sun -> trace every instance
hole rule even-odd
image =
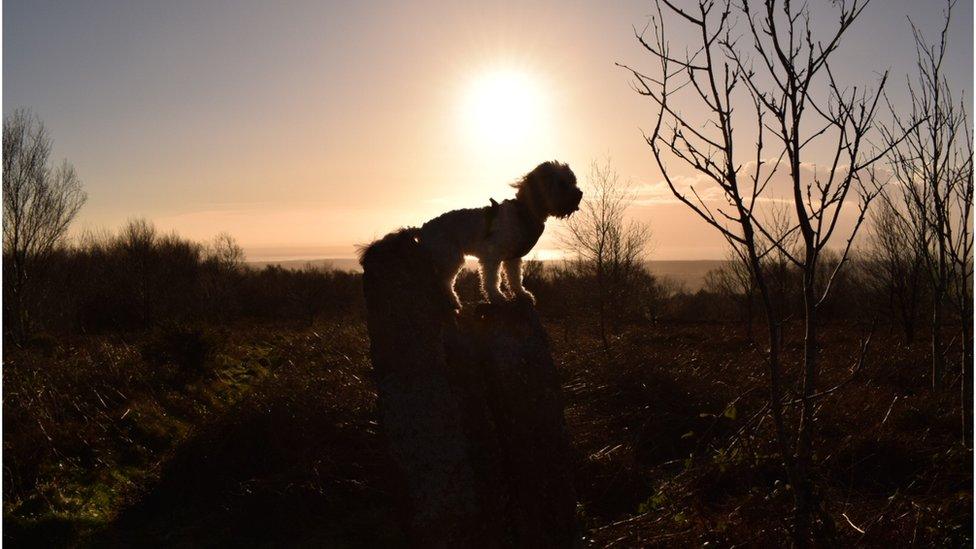
[[[483,146],[515,148],[526,144],[541,131],[546,103],[538,82],[532,79],[527,73],[513,70],[494,70],[479,75],[471,80],[465,95],[462,111],[463,124],[478,146]]]

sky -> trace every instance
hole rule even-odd
[[[72,161],[90,196],[72,231],[115,229],[131,217],[146,217],[161,229],[204,241],[223,231],[233,234],[252,260],[352,256],[354,248],[401,226],[418,225],[442,212],[459,207],[477,207],[513,196],[509,184],[541,161],[555,158],[569,163],[584,183],[591,162],[607,160],[639,196],[628,216],[651,227],[653,259],[717,259],[725,256],[724,240],[663,190],[662,177],[640,132],[653,126],[654,106],[631,89],[629,76],[615,61],[652,71],[653,63],[634,38],[633,26],[642,27],[653,10],[651,1],[413,2],[85,1],[8,0],[3,3],[3,112],[28,106],[43,120],[55,142],[55,157]],[[846,37],[835,60],[836,77],[844,83],[874,86],[881,72],[890,70],[888,91],[897,106],[905,101],[905,75],[913,69],[914,49],[907,17],[932,37],[940,30],[943,1],[874,0]],[[954,89],[971,91],[973,79],[973,1],[959,0],[953,13],[947,71]],[[553,222],[539,246],[541,258],[555,249],[558,223]],[[817,18],[829,14],[830,2],[811,0]],[[826,146],[811,152],[810,162],[825,162]],[[679,43],[686,32],[676,23],[670,32]],[[675,173],[690,178],[692,172],[675,165]]]

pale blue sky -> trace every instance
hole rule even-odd
[[[582,174],[590,160],[610,155],[622,176],[642,185],[661,181],[638,129],[651,125],[652,107],[629,89],[627,76],[613,61],[650,65],[630,33],[652,10],[650,2],[386,2],[106,1],[68,2],[7,0],[3,5],[3,111],[29,106],[46,122],[56,142],[56,154],[74,162],[91,198],[79,217],[78,228],[116,227],[130,216],[144,216],[190,237],[204,239],[223,229],[235,234],[254,256],[287,246],[313,247],[325,255],[350,253],[352,243],[363,242],[404,224],[417,224],[444,209],[485,204],[508,196],[507,183],[542,159],[565,159]],[[845,41],[835,63],[840,80],[873,84],[879,71],[892,69],[889,91],[897,101],[903,98],[904,74],[912,69],[914,51],[906,16],[934,37],[944,4],[936,1],[875,0]],[[530,141],[507,150],[476,139],[463,127],[465,96],[478,75],[501,69],[529,74],[547,114],[538,120],[539,133]],[[634,208],[631,215],[652,225],[658,259],[721,257],[722,242],[680,205],[664,202]],[[973,3],[960,0],[954,10],[948,71],[956,88],[973,88]],[[830,3],[813,1],[819,11]]]

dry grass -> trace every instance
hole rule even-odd
[[[397,490],[376,425],[365,329],[359,321],[288,325],[245,324],[208,335],[214,345],[199,376],[181,376],[179,364],[153,364],[144,356],[151,334],[40,342],[33,347],[4,353],[4,517],[5,541],[64,544],[146,543],[230,545],[248,542],[351,546],[398,545],[404,539],[393,510]],[[564,343],[560,325],[549,326],[567,401],[566,418],[578,453],[577,490],[588,543],[595,546],[782,544],[788,527],[790,496],[770,443],[769,421],[762,412],[765,396],[761,349],[736,326],[723,324],[652,324],[630,327],[615,339],[608,357],[584,325]],[[865,367],[854,381],[819,402],[817,477],[844,544],[971,544],[972,452],[961,444],[958,388],[936,395],[927,389],[925,346],[905,347],[894,336],[878,331]],[[845,378],[861,332],[855,325],[825,330],[824,387]],[[794,335],[786,344],[794,359],[800,343]]]
[[[791,497],[772,443],[771,423],[766,415],[763,361],[757,347],[733,326],[686,325],[635,329],[619,339],[610,358],[602,359],[593,340],[587,348],[561,351],[570,408],[567,413],[575,441],[585,457],[579,483],[589,527],[588,539],[593,546],[703,545],[780,545],[787,542]],[[817,468],[818,485],[843,544],[964,544],[972,542],[972,470],[971,429],[963,446],[958,391],[934,395],[927,388],[925,347],[902,347],[889,334],[876,334],[866,364],[853,381],[819,401]],[[848,378],[861,335],[856,327],[848,326],[827,329],[823,387],[828,387]],[[794,372],[800,348],[798,335],[788,341]]]

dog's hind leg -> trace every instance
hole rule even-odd
[[[480,259],[479,261],[481,274],[482,290],[483,295],[492,303],[498,303],[505,300],[504,296],[501,292],[499,286],[499,275],[500,260],[493,259]]]
[[[455,285],[457,277],[460,272],[460,267],[453,274],[447,278],[447,283],[446,294],[451,301],[454,310],[459,311],[462,307],[460,299],[455,289]]]
[[[460,311],[462,307],[460,299],[455,289],[456,280],[464,264],[464,257],[460,253],[453,257],[454,254],[446,253],[448,259],[445,263],[441,265],[439,270],[441,278],[441,282],[445,285],[445,295],[448,299],[451,308],[456,311]]]

